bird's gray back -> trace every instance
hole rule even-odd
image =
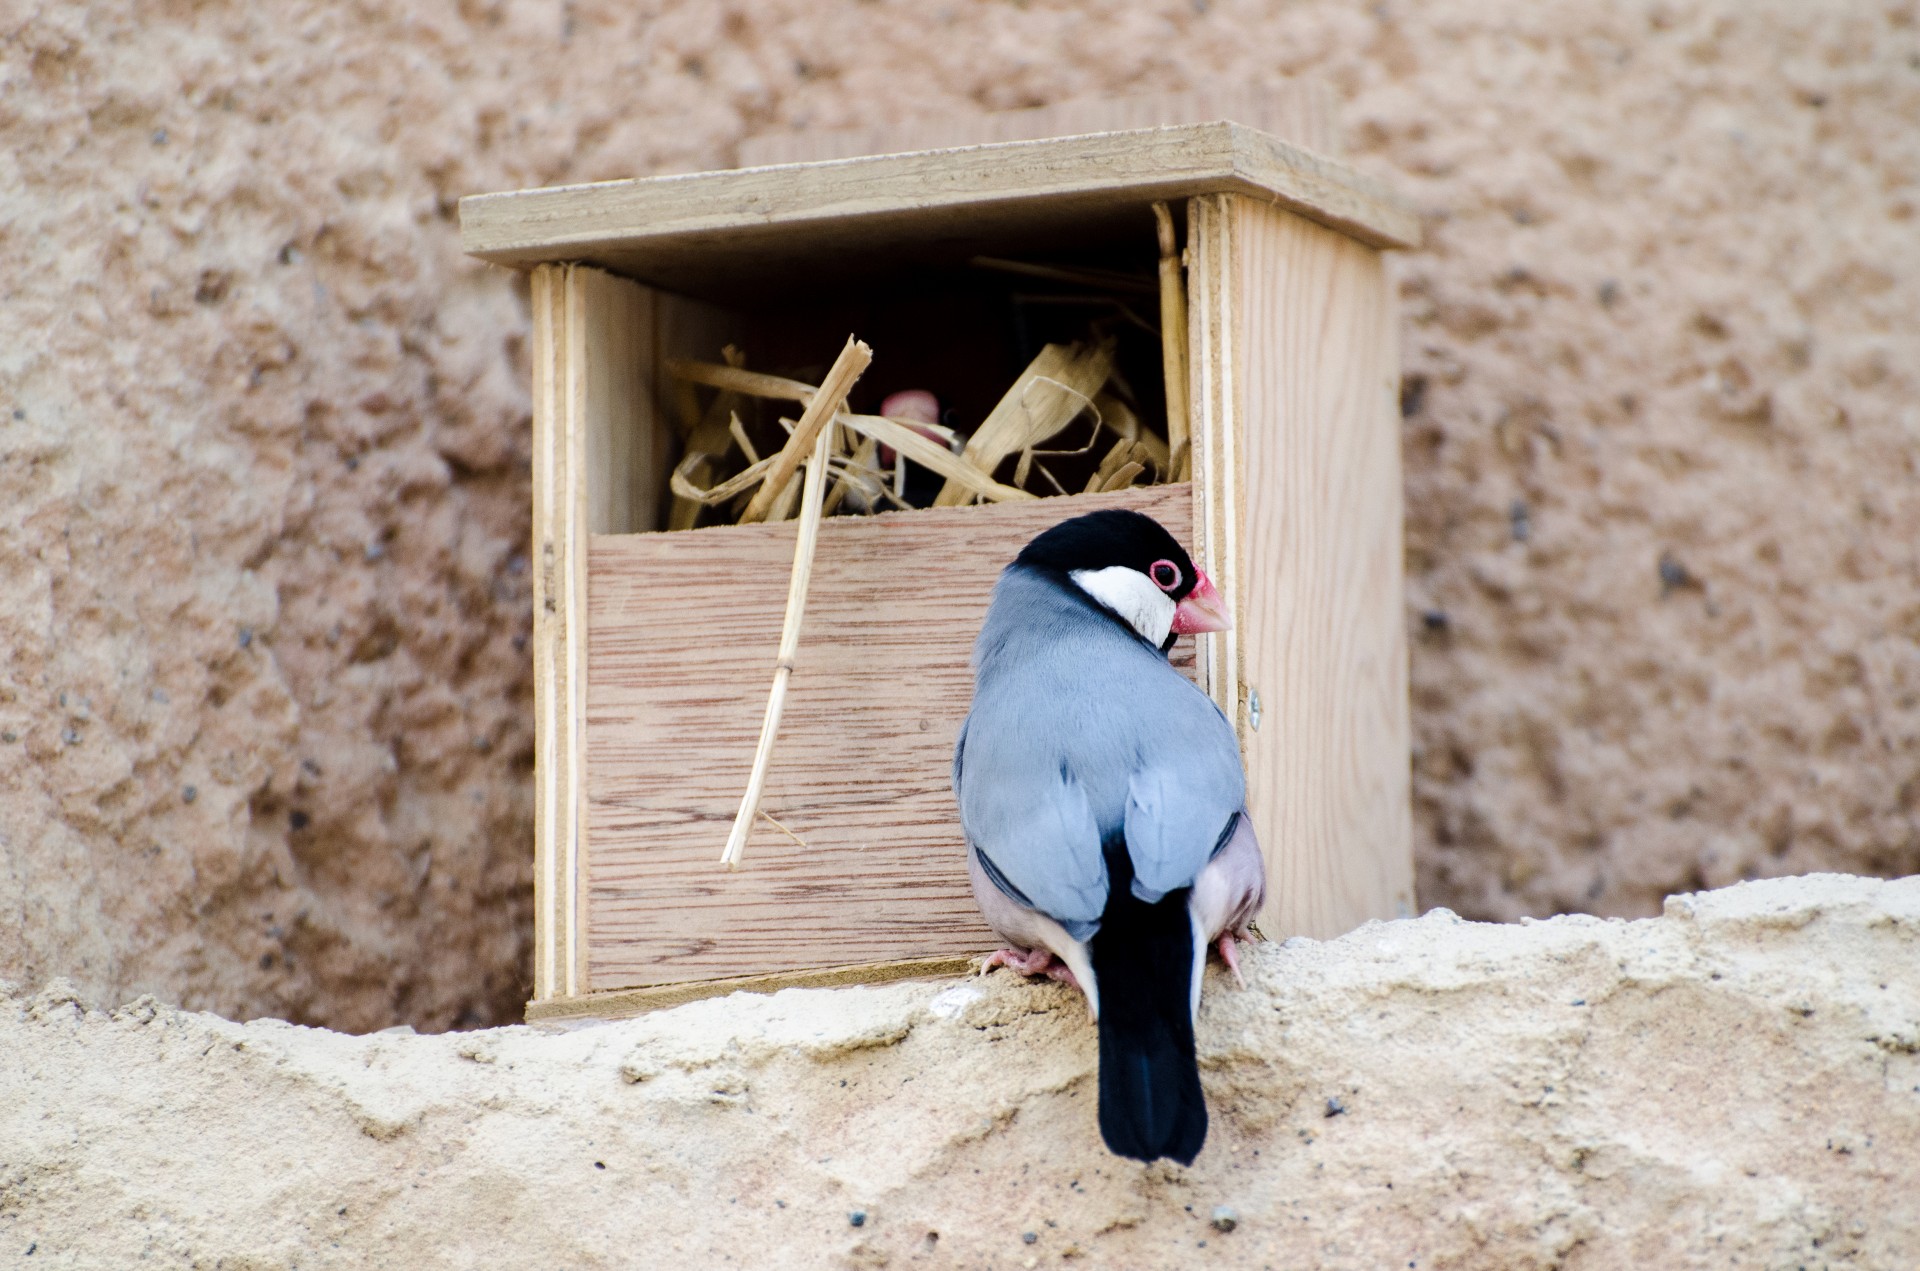
[[[1098,920],[1106,899],[1106,871],[1100,845],[1124,835],[1136,874],[1134,890],[1148,900],[1190,883],[1209,858],[1222,828],[1244,801],[1244,780],[1233,730],[1215,705],[1155,650],[1070,584],[1015,566],[1003,573],[975,648],[976,693],[954,762],[956,791],[967,836],[1035,907],[1073,926]]]

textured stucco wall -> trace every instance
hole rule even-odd
[[[1914,3],[1439,1],[1432,3],[897,4],[775,0],[752,4],[44,5],[0,8],[0,972],[31,986],[61,974],[108,1001],[148,992],[195,1007],[369,1029],[404,1018],[426,1029],[511,1020],[525,992],[530,844],[525,309],[514,280],[459,256],[453,204],[465,192],[722,165],[749,134],[1297,72],[1323,75],[1344,99],[1354,161],[1402,189],[1427,215],[1428,246],[1403,269],[1417,843],[1423,901],[1493,918],[1574,909],[1644,915],[1671,889],[1819,868],[1899,874],[1920,868],[1920,600],[1915,600],[1920,414],[1920,40]]]

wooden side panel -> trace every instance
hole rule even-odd
[[[796,531],[793,522],[593,539],[587,751],[591,808],[590,981],[597,990],[985,951],[993,942],[970,898],[950,780],[951,750],[971,698],[970,650],[999,571],[1036,532],[1062,519],[1104,506],[1138,507],[1189,541],[1191,494],[1181,485],[1094,496],[828,520],[822,529],[796,670],[763,806],[784,830],[762,819],[737,873],[716,864],[751,764],[780,629]]]
[[[534,327],[534,488],[536,767],[536,866],[535,1001],[587,992],[586,944],[581,905],[587,846],[583,787],[586,674],[585,615],[588,592],[587,536],[653,524],[660,514],[659,474],[672,460],[673,437],[654,401],[656,297],[646,288],[595,269],[556,264],[537,268],[530,279]]]
[[[1403,527],[1396,329],[1389,277],[1381,253],[1261,201],[1229,195],[1220,199],[1233,296],[1229,354],[1233,382],[1222,391],[1223,421],[1236,435],[1242,561],[1233,610],[1240,625],[1241,720],[1252,806],[1269,860],[1271,891],[1261,927],[1270,936],[1331,937],[1365,921],[1412,913],[1407,662],[1403,608]],[[1255,730],[1248,707],[1256,693],[1261,722]]]
[[[1225,196],[1209,195],[1188,200],[1189,369],[1193,441],[1192,482],[1197,563],[1212,577],[1236,623],[1230,631],[1199,637],[1200,683],[1244,734],[1240,710],[1241,576],[1244,568],[1238,550],[1241,535],[1237,514],[1240,471],[1234,350],[1237,278],[1232,267],[1231,221]]]
[[[597,269],[575,266],[567,271],[570,341],[569,350],[571,409],[581,422],[585,466],[581,486],[587,501],[585,528],[590,533],[620,533],[654,529],[662,517],[664,475],[675,460],[675,435],[656,404],[655,362],[658,292]]]
[[[573,507],[569,478],[573,468],[568,457],[566,266],[540,266],[530,278],[533,328],[533,489],[532,556],[535,563],[533,657],[536,722],[535,806],[535,1001],[568,993],[575,927],[567,901],[566,865],[573,847],[571,726],[569,594],[574,583],[568,547]]]
[[[1112,131],[1231,120],[1336,159],[1343,156],[1335,98],[1325,82],[1310,77],[1242,84],[1207,86],[1189,91],[1073,100],[1030,109],[911,118],[869,127],[781,132],[749,138],[739,144],[738,167],[807,162]]]

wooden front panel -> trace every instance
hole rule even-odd
[[[952,747],[972,695],[971,649],[998,573],[1031,537],[1061,519],[1103,507],[1132,507],[1156,517],[1184,542],[1191,542],[1192,496],[1185,484],[1029,503],[830,519],[822,528],[796,670],[762,808],[806,844],[761,819],[737,873],[717,865],[749,769],[772,675],[796,536],[793,523],[592,538],[589,564],[587,751],[589,822],[587,933],[589,973],[586,991],[987,950],[994,944],[970,897],[950,775]],[[1183,641],[1175,658],[1191,674],[1190,642]]]
[[[1402,490],[1396,325],[1389,271],[1379,252],[1264,202],[1227,195],[1210,221],[1215,283],[1229,291],[1216,341],[1216,436],[1233,469],[1218,486],[1234,580],[1229,593],[1239,625],[1236,674],[1251,806],[1269,858],[1270,900],[1261,925],[1268,936],[1334,937],[1367,920],[1412,913],[1407,658],[1404,630]],[[1259,694],[1261,727],[1252,729],[1248,703]]]

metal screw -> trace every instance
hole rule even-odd
[[[1262,717],[1262,708],[1260,696],[1257,690],[1250,687],[1248,692],[1247,709],[1249,727],[1254,731],[1259,731]]]

